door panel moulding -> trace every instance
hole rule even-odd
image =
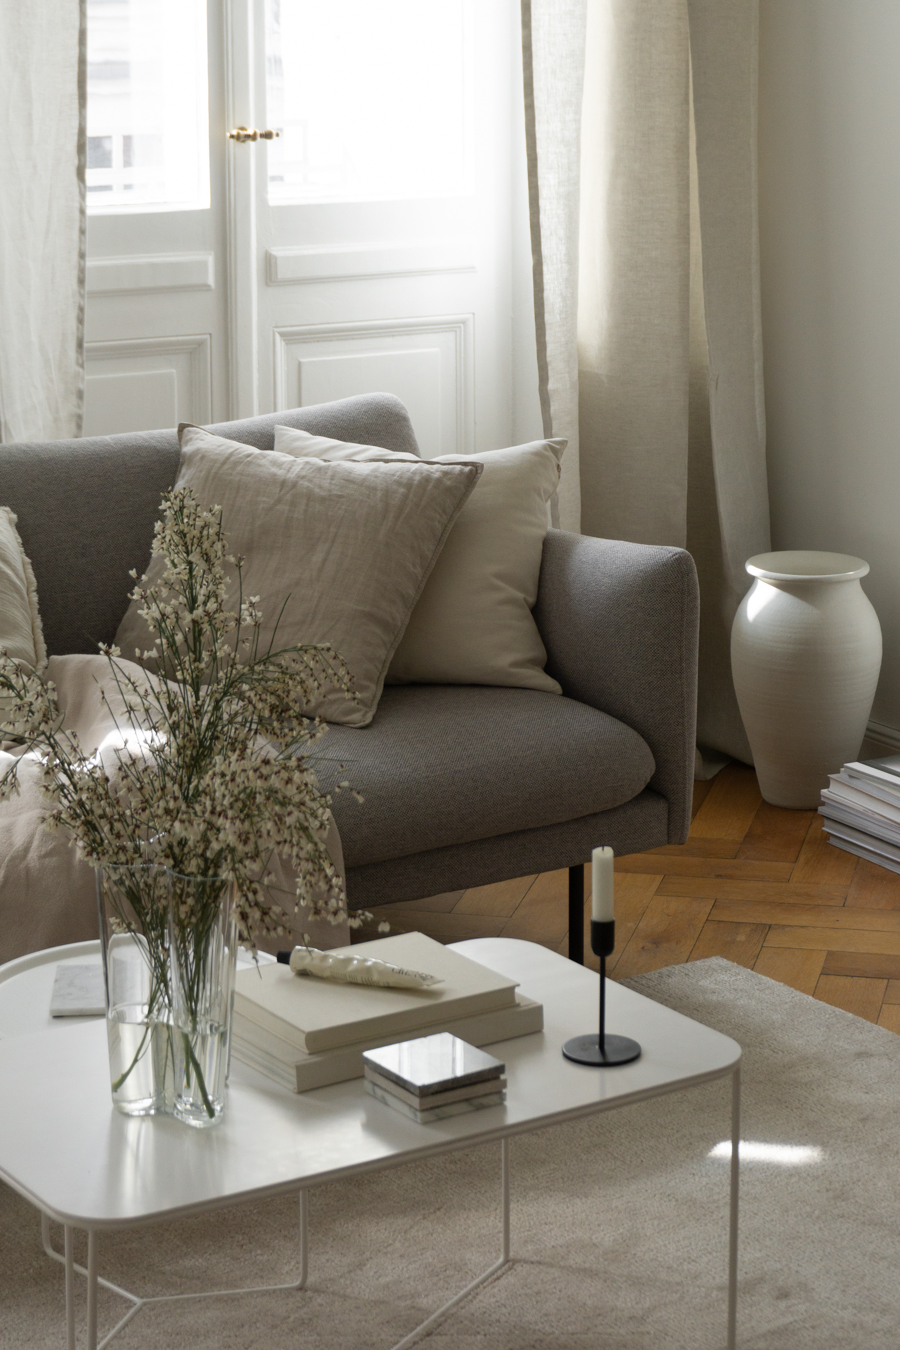
[[[447,273],[474,272],[476,268],[473,260],[474,248],[468,240],[438,240],[429,242],[395,242],[388,245],[377,244],[322,247],[308,246],[269,248],[266,252],[266,283],[271,286],[347,280],[360,280]]]
[[[397,394],[408,405],[423,455],[427,458],[443,453],[472,454],[475,447],[474,398],[474,314],[274,328],[274,407],[280,410],[362,393],[389,392]]]
[[[88,260],[86,266],[86,284],[88,295],[118,295],[160,292],[214,290],[214,255],[210,252],[181,254],[171,253],[108,257]]]
[[[209,334],[91,342],[85,345],[86,390],[86,416],[85,435],[101,435],[171,426],[178,421],[210,422],[212,418],[211,397],[211,338]],[[119,425],[105,425],[109,417],[117,418]],[[146,422],[143,426],[133,425],[134,420]]]

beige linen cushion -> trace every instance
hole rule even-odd
[[[409,464],[399,457],[389,462],[320,462],[259,450],[227,440],[194,426],[179,427],[182,452],[177,485],[191,488],[202,507],[220,506],[228,548],[244,557],[243,594],[258,596],[263,618],[261,637],[264,650],[278,621],[277,648],[306,643],[330,643],[348,665],[355,682],[358,705],[338,691],[329,691],[305,713],[350,726],[366,726],[374,716],[390,661],[428,575],[452,525],[482,469],[471,461],[437,465]],[[126,659],[152,646],[150,632],[132,600],[115,639]],[[152,583],[162,574],[162,559],[154,555],[144,579]],[[236,608],[236,581],[228,601]]]
[[[16,528],[17,518],[9,508],[0,506],[0,649],[36,672],[42,671],[47,660],[35,580],[30,561],[26,555]],[[9,702],[7,695],[0,691],[0,744],[4,739],[2,728]]]
[[[38,672],[46,663],[46,651],[38,605],[37,589],[30,561],[26,555],[16,528],[17,518],[9,508],[0,506],[0,648]]]
[[[545,672],[546,651],[531,611],[536,601],[543,545],[548,523],[548,503],[558,484],[560,459],[566,443],[561,440],[547,440],[463,457],[450,455],[418,463],[422,466],[477,461],[485,466],[476,488],[464,505],[416,605],[388,672],[388,683],[449,683],[524,687],[559,694],[562,688]],[[395,460],[395,452],[315,437],[293,428],[275,427],[275,449],[280,452],[325,460],[356,458]]]

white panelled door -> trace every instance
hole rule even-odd
[[[180,421],[204,422],[228,415],[225,148],[219,130],[224,122],[224,30],[220,6],[201,0],[88,0],[88,115],[87,136],[88,260],[87,265],[85,435],[169,427]]]
[[[88,126],[105,178],[91,181],[88,431],[102,432],[249,415],[379,390],[397,393],[407,404],[424,454],[463,453],[511,442],[512,193],[517,12],[514,0],[328,0],[228,0],[209,7],[209,156],[207,202],[193,189],[187,142],[204,140],[196,108],[153,119],[152,98],[134,98],[120,129]],[[121,31],[118,56],[111,41],[115,17],[150,5],[161,20],[189,27],[196,49],[203,0],[89,0],[89,7],[107,21],[107,72],[95,60],[93,91],[122,80]],[[177,81],[204,83],[181,49]],[[169,205],[127,199],[134,192],[167,197]]]

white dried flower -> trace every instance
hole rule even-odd
[[[166,493],[153,547],[166,561],[159,583],[137,583],[132,594],[155,637],[152,648],[140,654],[151,669],[138,671],[122,662],[117,648],[103,647],[125,709],[114,734],[89,758],[82,753],[75,737],[62,731],[53,687],[0,651],[1,733],[23,740],[40,766],[40,782],[48,800],[47,827],[67,830],[84,860],[102,868],[144,861],[151,843],[155,860],[186,876],[223,876],[235,882],[240,940],[252,944],[258,934],[283,934],[297,913],[338,922],[346,912],[343,885],[325,846],[331,799],[319,790],[301,752],[327,730],[320,721],[297,713],[330,687],[355,696],[346,664],[325,644],[261,650],[259,597],[239,598],[238,613],[226,609],[226,566],[236,567],[240,584],[242,560],[227,555],[219,507],[203,511],[188,488]],[[281,862],[289,864],[296,876],[295,893],[277,889]],[[0,801],[15,791],[17,761],[0,780]]]

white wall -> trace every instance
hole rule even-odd
[[[763,326],[773,547],[828,549],[859,555],[871,563],[871,575],[863,584],[879,615],[885,638],[884,667],[869,728],[887,745],[900,750],[900,3],[896,0],[761,0],[759,157]]]

